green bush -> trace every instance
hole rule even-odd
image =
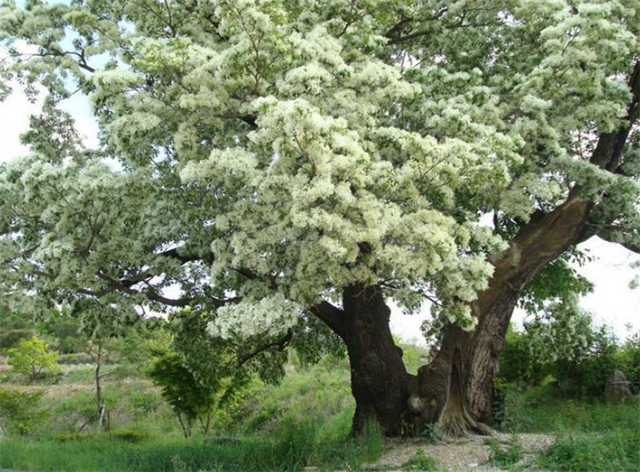
[[[109,431],[109,436],[117,440],[126,442],[131,443],[139,443],[149,438],[150,434],[144,431],[141,431],[129,429]]]
[[[34,336],[29,339],[24,339],[20,341],[16,347],[8,350],[7,352],[9,364],[15,372],[25,375],[32,381],[36,380],[44,375],[54,373],[58,371],[59,367],[57,363],[58,353],[50,351],[46,342],[36,336]]]
[[[551,369],[549,365],[542,362],[534,356],[531,347],[532,340],[530,333],[513,330],[510,326],[505,339],[505,345],[500,355],[499,364],[500,362],[498,381],[500,385],[516,385],[530,386],[539,385],[549,374]]]
[[[0,334],[0,351],[5,351],[12,348],[16,347],[20,341],[29,339],[35,335],[35,331],[33,329],[26,328],[22,329],[4,329]]]
[[[11,434],[27,435],[31,433],[41,424],[47,419],[48,412],[41,407],[43,391],[26,392],[22,392],[15,390],[0,390],[0,424],[4,430]]]
[[[559,437],[555,444],[546,450],[538,461],[543,468],[565,472],[626,472],[638,470],[638,464],[640,464],[640,436],[637,431],[619,431],[595,436],[578,438],[571,436]]]
[[[158,394],[153,391],[141,391],[132,393],[130,398],[131,404],[134,410],[134,414],[139,417],[145,416],[158,410],[161,404],[161,400]]]
[[[435,460],[425,454],[424,450],[418,449],[413,457],[402,466],[403,470],[413,471],[430,472],[435,472],[437,465]]]
[[[522,459],[523,455],[523,447],[517,435],[513,435],[507,448],[503,448],[498,441],[492,438],[492,439],[487,440],[487,444],[490,448],[491,452],[489,461],[491,465],[504,468],[514,465]]]
[[[554,368],[554,373],[561,391],[565,396],[574,397],[602,397],[607,379],[615,369],[619,368],[616,358],[618,347],[613,336],[607,328],[602,327],[594,332],[589,352],[584,355],[570,360],[566,359],[561,359],[556,362]]]

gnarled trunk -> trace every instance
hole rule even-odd
[[[526,286],[546,265],[554,260],[574,243],[585,223],[592,205],[587,201],[575,196],[570,196],[566,202],[540,220],[526,225],[514,239],[507,250],[494,262],[495,269],[487,289],[480,293],[477,300],[471,307],[478,320],[478,325],[474,331],[466,333],[458,329],[448,329],[443,338],[441,352],[456,348],[460,351],[462,359],[462,378],[464,395],[472,417],[479,422],[491,424],[493,420],[492,410],[494,381],[499,369],[499,356],[504,346],[506,333],[518,299]]]
[[[426,424],[434,424],[442,435],[459,436],[470,432],[487,433],[486,427],[473,420],[465,392],[465,366],[464,361],[467,357],[469,334],[453,326],[449,330],[458,332],[456,338],[459,342],[440,351],[437,361],[421,369],[417,377],[408,373],[402,359],[402,350],[394,343],[389,326],[390,311],[385,302],[380,288],[356,285],[345,288],[343,302],[344,308],[337,331],[345,342],[350,360],[352,393],[356,401],[356,410],[353,420],[353,435],[361,434],[368,422],[376,422],[388,437],[419,435]]]
[[[408,374],[402,359],[402,350],[395,345],[389,326],[390,311],[385,302],[379,287],[364,287],[358,284],[344,289],[344,316],[341,333],[347,347],[351,370],[351,386],[353,395],[356,401],[356,410],[353,422],[353,434],[360,434],[368,422],[377,422],[386,436],[398,436],[410,434],[412,429],[412,415],[408,407],[408,401],[417,384],[416,377]]]
[[[351,363],[352,389],[357,405],[353,431],[357,434],[369,419],[378,422],[389,436],[418,432],[425,423],[436,423],[441,430],[450,435],[462,435],[472,431],[487,432],[482,422],[492,422],[493,382],[498,371],[500,353],[504,346],[506,332],[519,296],[533,277],[570,247],[579,242],[594,204],[580,196],[580,186],[574,186],[564,203],[542,217],[525,224],[504,252],[494,262],[495,271],[486,288],[471,307],[479,322],[474,332],[466,332],[455,326],[449,326],[444,334],[440,351],[431,363],[420,368],[417,378],[408,374],[402,361],[402,354],[393,342],[389,328],[389,312],[379,287],[351,286],[344,291],[344,311],[324,302],[310,310],[346,341]],[[640,62],[636,64],[630,79],[630,89],[633,96],[625,123],[617,131],[601,134],[590,160],[591,164],[612,172],[619,171],[622,152],[632,126],[640,116]]]

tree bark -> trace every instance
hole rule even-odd
[[[493,387],[494,381],[499,369],[499,356],[504,346],[506,333],[518,299],[526,285],[548,264],[553,261],[570,247],[582,230],[592,207],[592,203],[571,194],[564,203],[539,221],[526,225],[514,239],[508,248],[495,263],[495,270],[487,289],[479,294],[478,300],[473,304],[472,308],[479,321],[475,331],[470,333],[464,363],[464,375],[466,396],[473,418],[488,424],[492,424]]]
[[[390,309],[386,305],[380,288],[354,285],[344,289],[344,316],[338,333],[344,340],[347,348],[351,370],[351,385],[356,404],[352,430],[355,435],[361,434],[369,422],[375,422],[380,426],[386,436],[399,436],[408,435],[413,432],[413,419],[415,415],[409,410],[409,399],[417,390],[417,380],[415,376],[408,374],[402,358],[402,351],[394,342],[389,326]]]
[[[453,325],[446,327],[439,352],[429,364],[420,368],[417,377],[408,374],[403,363],[401,350],[394,344],[389,328],[389,311],[379,287],[350,286],[344,292],[343,311],[324,301],[310,310],[345,341],[351,362],[352,390],[357,405],[353,425],[354,434],[360,433],[368,420],[379,422],[387,436],[395,436],[419,432],[425,423],[433,423],[445,434],[458,436],[473,432],[488,433],[485,424],[492,422],[493,385],[499,366],[499,356],[504,346],[506,332],[518,299],[526,285],[547,265],[579,241],[594,204],[580,195],[580,187],[575,185],[561,205],[524,225],[510,243],[508,248],[492,261],[495,269],[487,287],[470,306],[479,323],[474,331],[466,332]],[[631,127],[640,116],[640,63],[636,63],[630,78],[632,96],[626,121],[617,131],[601,134],[590,159],[590,163],[611,172],[618,172],[622,153]]]
[[[539,220],[534,220],[523,226],[508,248],[495,262],[495,270],[487,289],[481,293],[472,308],[479,321],[476,331],[466,336],[470,347],[466,352],[464,374],[466,398],[474,418],[487,423],[492,422],[493,383],[498,371],[499,356],[504,345],[506,332],[519,296],[528,283],[548,264],[552,262],[570,247],[597,233],[590,230],[588,237],[584,237],[585,226],[595,206],[592,202],[579,197],[580,187],[575,185],[564,202]],[[640,61],[635,65],[629,80],[629,86],[632,97],[625,121],[617,131],[601,134],[589,162],[609,172],[618,173],[623,151],[628,139],[631,128],[640,116]],[[461,339],[455,339],[456,335],[446,333],[442,344],[459,344]]]
[[[570,246],[583,226],[591,204],[572,194],[565,203],[539,221],[526,226],[514,239],[507,250],[494,260],[495,270],[487,288],[479,294],[471,309],[479,321],[474,331],[465,331],[453,325],[446,327],[440,349],[433,361],[419,370],[420,400],[425,420],[437,423],[444,433],[453,436],[460,436],[473,432],[488,433],[487,425],[492,423],[493,384],[499,368],[499,355],[504,346],[506,332],[521,291],[545,265],[556,258]]]

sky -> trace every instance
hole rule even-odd
[[[606,242],[597,238],[593,238],[580,246],[592,256],[594,260],[577,269],[595,284],[595,291],[581,300],[581,307],[593,313],[596,323],[609,325],[620,339],[624,339],[629,333],[626,326],[631,324],[633,332],[640,330],[640,289],[632,290],[629,285],[636,272],[629,265],[640,258],[619,245]],[[20,143],[20,134],[27,130],[30,115],[38,113],[41,103],[30,103],[22,93],[16,88],[13,94],[4,102],[0,104],[0,162],[7,161],[28,154],[28,149]],[[91,109],[86,97],[77,94],[63,104],[63,108],[74,116],[79,131],[88,147],[97,144],[98,127],[91,115]],[[425,306],[420,314],[408,316],[401,314],[397,308],[392,307],[391,328],[402,340],[424,343],[420,330],[421,323],[429,316],[429,307]],[[523,311],[517,311],[513,318],[516,325],[521,325],[525,317]]]

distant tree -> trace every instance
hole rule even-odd
[[[28,376],[30,381],[35,381],[44,374],[56,372],[59,368],[57,363],[58,353],[54,351],[50,351],[46,342],[35,335],[29,339],[24,339],[19,342],[17,347],[8,350],[7,353],[9,358],[8,362],[15,372]]]
[[[50,339],[61,353],[66,354],[81,352],[85,348],[86,341],[80,333],[81,327],[81,321],[76,317],[70,316],[67,307],[60,310],[55,310],[42,321],[38,325],[38,332]]]
[[[16,346],[23,339],[28,339],[35,335],[36,333],[32,322],[23,316],[19,316],[8,309],[6,307],[0,306],[0,351],[5,351]]]

